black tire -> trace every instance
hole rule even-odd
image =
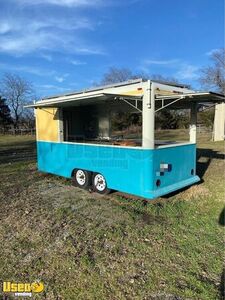
[[[91,177],[91,172],[89,172],[85,170],[79,169],[75,169],[73,172],[72,180],[72,184],[77,187],[84,189],[88,189],[89,188],[91,184],[91,180],[92,176]]]
[[[100,173],[93,173],[92,180],[93,191],[96,192],[100,194],[109,194],[111,191],[112,190],[107,187],[107,183],[105,177]]]

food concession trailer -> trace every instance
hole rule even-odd
[[[193,184],[200,180],[196,173],[196,134],[197,112],[199,105],[209,103],[213,104],[224,102],[224,96],[213,92],[197,92],[184,85],[164,83],[159,81],[138,79],[116,84],[46,98],[28,106],[35,109],[38,167],[41,171],[71,178],[75,185],[82,188],[92,189],[99,193],[107,193],[111,190],[116,190],[149,199],[153,199]],[[190,109],[190,137],[188,142],[155,141],[155,114],[165,108],[170,109]],[[141,139],[125,139],[121,137],[113,137],[111,133],[112,114],[119,111],[140,113],[142,120],[142,132]]]

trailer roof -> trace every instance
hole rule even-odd
[[[54,95],[46,97],[45,97],[41,100],[46,100],[56,98],[68,96],[70,96],[87,93],[90,92],[94,92],[101,91],[105,89],[117,87],[125,86],[137,83],[145,82],[147,80],[145,80],[141,78],[137,78],[139,79],[134,79],[117,83],[110,84],[106,85],[98,86],[81,90],[79,91],[72,91],[67,93]]]
[[[142,78],[136,78],[138,79],[134,79],[117,83],[110,84],[106,85],[98,86],[86,89],[84,89],[80,91],[73,91],[66,93],[54,95],[46,97],[45,98],[44,96],[42,100],[46,100],[56,98],[58,98],[70,96],[87,93],[90,92],[101,91],[105,89],[113,88],[131,85],[137,83],[145,82],[148,81]],[[185,84],[177,83],[172,83],[160,80],[154,80],[154,79],[150,81],[154,82],[159,83],[171,86],[183,88],[189,88],[190,86]]]

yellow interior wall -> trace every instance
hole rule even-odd
[[[180,94],[174,91],[170,91],[158,89],[156,89],[155,92],[157,95],[169,95]]]
[[[143,90],[143,89],[139,90],[135,90],[123,92],[122,92],[118,94],[129,95],[142,95],[144,93]]]
[[[36,118],[36,122],[37,140],[48,141],[58,141],[58,123],[59,125],[58,116],[58,109],[56,108],[38,108],[35,110]]]

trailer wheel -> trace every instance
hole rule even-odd
[[[91,173],[85,170],[79,169],[75,169],[73,172],[72,182],[74,186],[79,187],[85,189],[87,189],[91,184]]]
[[[107,188],[107,183],[105,178],[102,174],[98,173],[94,173],[93,175],[92,186],[93,184],[93,189],[94,191],[99,193],[102,194],[108,194],[112,191],[111,190]]]

